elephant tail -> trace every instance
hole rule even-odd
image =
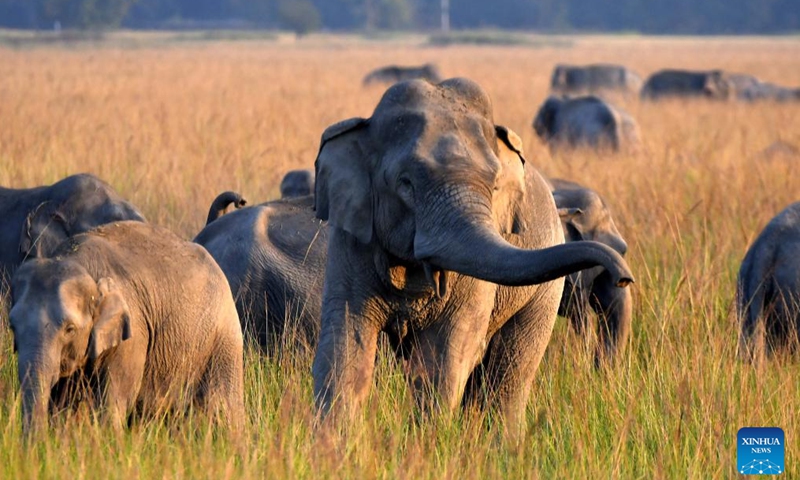
[[[226,213],[231,205],[236,209],[241,208],[247,204],[247,202],[239,193],[231,191],[227,191],[218,195],[212,203],[208,215],[206,225],[211,223]]]

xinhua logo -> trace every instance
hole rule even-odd
[[[738,430],[737,441],[737,469],[740,474],[751,475],[776,475],[784,472],[785,458],[785,439],[783,429],[776,427],[745,427]]]

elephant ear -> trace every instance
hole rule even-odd
[[[579,208],[565,208],[558,208],[558,213],[565,230],[567,241],[581,241],[586,239],[581,231],[581,224],[575,220],[583,216],[583,211]],[[557,192],[554,195],[557,205],[559,204]]]
[[[516,133],[504,126],[494,126],[497,137],[498,156],[502,165],[502,176],[498,182],[500,189],[502,201],[510,207],[502,209],[511,213],[505,220],[500,213],[500,223],[501,233],[511,233],[518,234],[525,230],[523,218],[525,217],[522,211],[526,186],[524,166],[525,162],[522,152],[523,148],[522,141]]]
[[[98,280],[99,299],[89,345],[89,354],[91,359],[95,360],[105,352],[131,337],[130,314],[127,304],[119,289],[111,278],[106,277]]]
[[[366,244],[371,241],[373,233],[373,217],[371,193],[371,185],[368,158],[362,143],[363,129],[368,123],[368,119],[354,118],[333,125],[327,128],[322,136],[320,148],[315,164],[315,204],[316,216],[323,220],[328,220],[332,226],[343,229],[354,236],[362,243]]]
[[[67,221],[56,206],[51,202],[43,202],[28,214],[23,224],[20,236],[19,247],[20,251],[25,258],[42,258],[52,252],[59,243],[68,238],[70,234]]]

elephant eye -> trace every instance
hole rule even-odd
[[[73,335],[76,330],[76,328],[74,324],[70,322],[70,323],[67,324],[65,328],[65,333],[68,335]]]

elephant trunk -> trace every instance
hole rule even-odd
[[[612,363],[618,358],[625,348],[632,324],[632,299],[630,290],[615,288],[607,271],[603,271],[594,281],[591,287],[592,292],[590,296],[593,308],[598,314],[597,330],[598,336],[598,344],[595,353],[595,367]]]
[[[438,228],[436,236],[425,236],[418,231],[414,245],[416,260],[430,263],[442,269],[456,272],[490,282],[510,286],[517,286],[541,284],[587,268],[602,266],[607,270],[616,286],[623,287],[633,282],[633,277],[625,261],[617,252],[605,245],[592,241],[573,242],[537,250],[529,250],[516,247],[504,240],[484,215],[484,221],[474,221],[464,218],[449,223],[445,220],[442,224],[450,224],[450,228]]]
[[[237,209],[245,206],[247,202],[239,193],[231,191],[226,191],[217,196],[210,207],[207,219],[206,225],[211,223],[226,213],[229,206],[232,205]]]
[[[22,396],[23,429],[26,434],[30,434],[40,429],[46,425],[51,389],[58,376],[50,373],[53,369],[48,367],[45,362],[34,359],[28,359],[20,358],[18,370]]]

